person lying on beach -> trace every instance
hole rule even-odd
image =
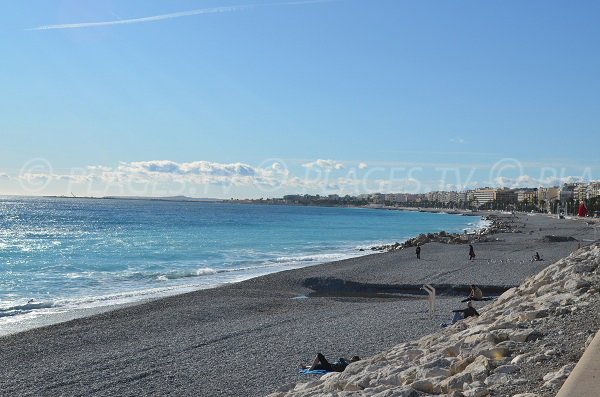
[[[460,302],[478,301],[483,300],[483,293],[481,289],[475,285],[470,285],[471,290],[469,296],[465,299]]]
[[[532,261],[532,262],[535,261],[541,261],[542,259],[537,251],[534,256],[533,254]]]
[[[302,366],[302,368],[310,371],[315,370],[323,370],[329,372],[343,372],[348,365],[353,362],[359,361],[361,359],[357,356],[353,356],[351,359],[347,360],[344,358],[340,358],[339,360],[332,363],[329,363],[322,353],[318,353],[315,357],[311,366]]]
[[[456,313],[455,316],[456,318],[456,314],[460,315],[463,317],[452,322],[455,322],[461,319],[463,319],[474,316],[479,316],[479,314],[475,308],[473,307],[471,302],[469,301],[467,304],[467,308],[463,309],[454,310],[451,312]]]
[[[479,316],[479,314],[475,308],[473,307],[471,302],[469,301],[467,305],[467,308],[463,309],[454,310],[452,311],[454,314],[450,324],[451,324],[455,324],[456,322],[469,317],[475,316]],[[443,323],[442,322],[441,327],[447,327],[449,324],[447,323]]]

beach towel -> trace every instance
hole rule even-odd
[[[299,373],[302,375],[323,375],[329,372],[326,371],[324,370],[315,370],[303,369],[299,369]]]

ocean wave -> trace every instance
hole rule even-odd
[[[473,233],[483,229],[485,229],[491,226],[491,221],[482,219],[475,223],[468,223],[467,226],[469,226],[463,229],[469,233]]]
[[[324,262],[338,260],[348,256],[346,254],[338,253],[326,253],[324,254],[319,254],[299,256],[286,256],[278,257],[272,260],[272,262],[281,264],[290,263],[313,262]]]
[[[38,302],[32,300],[28,302],[23,304],[18,304],[11,306],[0,308],[0,317],[8,317],[28,313],[34,310],[47,309],[54,307],[54,302]]]
[[[207,268],[202,268],[194,270],[188,271],[176,271],[168,273],[162,273],[157,275],[155,274],[149,277],[155,278],[160,281],[176,280],[179,279],[191,277],[199,277],[213,275],[219,273],[219,271],[211,268],[205,267]]]
[[[282,256],[271,259],[266,259],[258,263],[245,266],[239,266],[228,268],[216,269],[208,267],[200,268],[195,270],[166,272],[155,273],[149,276],[150,277],[160,281],[166,281],[187,278],[211,276],[220,274],[229,273],[248,272],[259,271],[271,268],[281,268],[285,266],[297,266],[321,263],[345,259],[352,255],[339,253],[329,253],[327,254],[304,255],[296,256]]]

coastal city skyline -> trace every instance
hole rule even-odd
[[[287,194],[353,195],[402,191],[415,194],[437,191],[459,191],[484,187],[548,187],[600,180],[600,163],[597,146],[600,55],[591,50],[600,38],[594,17],[600,7],[595,1],[568,5],[557,2],[466,3],[462,4],[345,0],[233,2],[235,1],[174,1],[167,3],[130,2],[49,1],[30,9],[21,3],[8,4],[2,16],[3,84],[0,161],[0,195],[177,196],[228,198],[282,197]]]

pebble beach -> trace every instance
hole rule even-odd
[[[367,363],[398,346],[440,331],[440,323],[450,320],[452,309],[461,308],[470,284],[480,285],[485,294],[497,296],[517,286],[580,248],[585,250],[596,237],[594,226],[583,221],[522,214],[496,214],[496,226],[489,234],[468,236],[478,256],[471,262],[468,258],[468,245],[462,243],[428,242],[422,246],[421,259],[417,260],[412,247],[272,274],[217,288],[174,296],[6,336],[0,338],[0,394],[10,396],[99,395],[141,396],[167,395],[178,396],[221,396],[300,395],[311,395],[293,391],[297,383],[322,381],[297,374],[299,365],[309,362],[317,351],[331,358],[359,355]],[[548,329],[563,330],[560,343],[572,343],[567,359],[556,362],[557,371],[577,360],[587,339],[600,326],[598,317],[582,311],[575,328],[568,320],[545,324]],[[486,395],[511,396],[527,387],[543,387],[545,373],[528,372],[524,377],[532,383],[509,390],[493,389]],[[435,315],[430,318],[425,293],[418,288],[429,283],[438,289]],[[339,395],[369,395],[362,389],[345,390],[340,386]],[[312,395],[333,395],[319,383]],[[494,301],[475,303],[482,314]],[[537,250],[544,261],[530,261]]]

